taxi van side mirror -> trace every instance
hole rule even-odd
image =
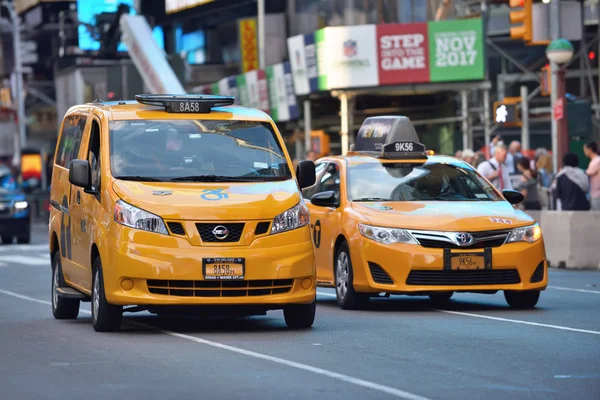
[[[313,161],[308,160],[304,160],[299,162],[296,168],[296,173],[300,189],[303,189],[314,185],[316,181],[315,164]]]
[[[85,190],[91,189],[91,171],[89,162],[86,160],[80,160],[76,159],[71,162],[69,174],[69,179],[70,183],[74,185],[82,188]]]
[[[327,207],[337,207],[339,206],[335,191],[323,191],[325,192],[320,192],[313,195],[310,200],[311,204],[316,206]]]
[[[508,202],[514,205],[518,204],[524,201],[524,197],[523,194],[518,191],[514,190],[506,189],[502,191],[503,195]]]

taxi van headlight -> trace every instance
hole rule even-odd
[[[529,226],[518,228],[513,229],[509,235],[507,239],[506,243],[523,242],[527,242],[532,243],[538,240],[542,237],[542,231],[538,223]]]
[[[164,221],[158,216],[131,205],[121,200],[116,202],[114,213],[114,218],[116,222],[132,228],[168,235],[168,233]]]
[[[274,234],[292,230],[305,226],[309,223],[309,210],[302,200],[300,203],[275,217],[272,225],[271,234]]]
[[[403,229],[380,227],[367,225],[358,223],[360,233],[364,236],[372,240],[385,244],[401,243],[412,244],[417,244],[417,243],[410,233]]]

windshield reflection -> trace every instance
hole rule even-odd
[[[473,170],[448,164],[430,163],[423,165],[417,165],[390,163],[366,163],[348,166],[348,197],[350,201],[494,201],[502,199],[485,180]]]

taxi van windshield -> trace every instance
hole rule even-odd
[[[110,149],[111,171],[116,179],[143,181],[195,181],[199,182],[214,181],[233,182],[240,181],[276,181],[293,179],[284,152],[280,146],[270,125],[263,122],[228,120],[121,120],[110,122]]]
[[[427,163],[423,165],[412,165],[404,163],[366,163],[348,165],[348,196],[350,200],[358,202],[363,201],[498,201],[502,199],[488,183],[474,171],[454,165],[438,163]]]

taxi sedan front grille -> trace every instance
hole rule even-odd
[[[491,231],[469,232],[473,237],[473,241],[471,245],[467,246],[458,246],[454,241],[454,237],[458,232],[426,231],[409,231],[421,246],[429,248],[473,249],[477,248],[494,247],[498,247],[503,245],[511,231],[509,230],[499,230],[497,231]]]
[[[521,282],[519,274],[516,269],[504,269],[500,270],[466,270],[462,271],[432,270],[412,270],[409,275],[406,281],[406,285],[437,286],[458,286],[481,285],[490,285],[517,284]]]
[[[287,293],[291,291],[293,284],[293,279],[277,279],[275,280],[251,280],[229,281],[168,280],[147,280],[148,289],[150,293],[164,295],[184,297],[234,297],[261,296]]]

